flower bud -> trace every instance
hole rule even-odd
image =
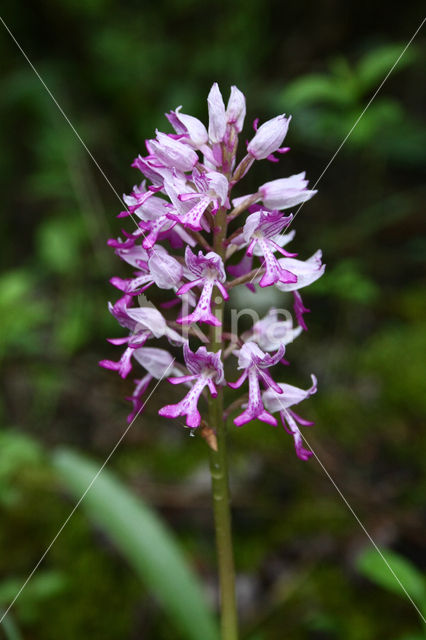
[[[175,111],[165,115],[178,134],[185,134],[189,136],[189,140],[197,149],[208,143],[208,136],[207,131],[203,123],[199,119],[187,114],[181,113],[181,107],[178,107]]]
[[[151,152],[167,167],[172,167],[181,171],[192,171],[195,165],[198,161],[198,157],[195,151],[188,146],[180,142],[161,132],[157,132],[157,140],[150,140],[149,143]]]
[[[246,111],[246,104],[244,94],[235,86],[231,86],[231,94],[227,105],[226,114],[227,124],[233,124],[238,133],[242,132]]]
[[[222,96],[217,83],[214,83],[209,93],[208,98],[209,126],[208,130],[210,141],[214,143],[222,142],[226,131],[226,120],[225,107]]]
[[[287,133],[289,124],[291,117],[285,119],[285,114],[276,117],[268,121],[259,127],[254,137],[247,146],[248,153],[258,160],[264,159],[266,158],[279,149]]]

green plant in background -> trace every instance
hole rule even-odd
[[[326,281],[318,281],[315,286],[314,290],[316,294],[322,294],[326,293],[331,296],[354,303],[363,303],[368,304],[377,299],[378,293],[378,288],[374,281],[362,274],[361,267],[356,261],[349,259],[341,261],[335,268],[330,271]]]
[[[399,99],[379,95],[370,106],[354,129],[353,128],[373,93],[378,87],[397,59],[405,45],[397,43],[380,46],[364,54],[356,64],[352,65],[343,57],[334,58],[329,64],[329,72],[307,74],[287,84],[278,97],[278,105],[291,112],[298,112],[298,123],[295,127],[297,134],[310,146],[320,146],[334,151],[352,129],[346,149],[362,151],[368,146],[369,153],[378,156],[388,156],[399,162],[418,163],[424,162],[424,148],[426,141],[426,134],[423,127],[408,117]],[[416,49],[412,46],[399,61],[394,70],[394,74],[413,65],[417,59]]]
[[[24,487],[26,483],[35,482],[40,478],[40,471],[45,461],[41,445],[24,434],[18,431],[9,430],[0,432],[0,503],[6,507],[14,505],[20,501],[23,497]],[[20,483],[16,483],[19,477]]]
[[[46,467],[46,457],[41,445],[31,438],[16,430],[9,429],[0,432],[0,505],[2,510],[9,514],[20,510],[25,503],[26,496],[29,486],[41,488],[51,479],[51,474]],[[30,625],[40,617],[40,605],[65,591],[67,582],[63,573],[59,571],[41,569],[28,586],[17,603],[16,616],[23,624]],[[18,592],[27,577],[25,576],[13,577],[0,580],[0,616]],[[9,640],[21,640],[22,636],[14,615],[9,619],[5,619],[4,632]]]
[[[49,302],[44,298],[37,295],[37,289],[39,284],[33,274],[24,269],[16,269],[0,274],[0,360],[11,350],[22,355],[37,354],[42,327],[47,324],[49,310]]]
[[[184,637],[193,640],[217,640],[219,636],[215,622],[206,605],[201,586],[190,569],[172,533],[154,512],[117,479],[112,472],[105,470],[100,474],[98,465],[73,452],[66,450],[58,450],[53,457],[53,464],[69,490],[78,501],[84,493],[83,508],[91,519],[105,531],[142,580],[156,597],[179,629],[184,633]]]
[[[381,551],[386,561],[386,563],[377,551],[373,549],[367,549],[358,556],[356,564],[358,571],[367,578],[381,587],[407,600],[407,594],[401,586],[402,584],[419,609],[418,613],[422,616],[421,620],[424,630],[422,634],[405,635],[397,640],[424,640],[426,637],[426,623],[424,618],[426,617],[426,575],[424,575],[408,560],[401,555],[392,551],[383,549]],[[392,572],[387,565],[387,563],[392,568]],[[400,581],[396,579],[394,573]]]
[[[158,516],[115,477],[113,473],[105,470],[97,477],[99,468],[97,464],[69,450],[63,449],[54,452],[49,462],[41,447],[31,438],[9,430],[0,433],[0,506],[11,516],[25,507],[26,488],[29,484],[45,491],[55,476],[63,487],[78,500],[96,478],[82,505],[91,523],[101,528],[127,561],[136,574],[160,603],[174,625],[184,638],[215,640],[219,637],[215,621],[206,604],[202,586],[193,573],[172,532]],[[66,599],[73,577],[60,570],[40,568],[25,587],[16,602],[13,616],[10,612],[1,624],[8,640],[21,640],[22,636],[18,625],[25,629],[41,622],[43,613],[51,602],[58,602],[58,597]],[[27,576],[16,576],[0,580],[0,617],[19,592]]]
[[[25,625],[29,625],[40,617],[40,607],[44,602],[49,601],[56,596],[65,592],[68,584],[67,579],[64,573],[53,570],[40,570],[28,584],[28,587],[22,592],[22,596],[16,604],[17,612],[20,621]],[[0,583],[0,609],[5,608],[18,593],[26,577],[27,576],[5,580]]]

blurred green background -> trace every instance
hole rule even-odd
[[[425,198],[425,40],[421,31],[319,184],[319,193],[297,216],[297,251],[304,258],[321,246],[328,267],[324,278],[305,292],[310,331],[287,349],[293,366],[285,371],[289,383],[307,387],[311,371],[319,377],[319,392],[301,412],[317,423],[305,436],[379,546],[390,549],[387,556],[418,606],[425,610],[426,395]],[[95,471],[114,446],[125,427],[131,383],[97,366],[98,360],[118,355],[104,338],[120,334],[105,305],[116,296],[107,279],[129,273],[105,243],[121,226],[114,216],[122,209],[114,192],[92,162],[2,25],[0,25],[1,86],[0,101],[0,179],[2,192],[0,301],[1,415],[0,448],[0,608],[5,609],[58,530]],[[188,0],[119,3],[112,0],[37,0],[30,5],[4,0],[1,14],[120,195],[141,179],[130,165],[156,127],[169,131],[163,112],[182,104],[185,111],[206,120],[206,96],[213,81],[218,81],[225,96],[234,83],[248,96],[247,133],[254,118],[266,119],[282,112],[294,114],[288,140],[292,150],[278,166],[260,162],[244,183],[246,192],[265,181],[306,170],[312,186],[423,18],[421,2],[407,3],[396,11],[375,0],[365,3],[325,0],[293,4],[275,0],[204,3]],[[109,474],[70,520],[0,629],[6,638],[44,640],[146,638],[174,640],[209,636],[211,626],[201,598],[214,610],[216,603],[215,556],[205,441],[156,416],[165,398],[156,393],[108,464]],[[289,435],[256,422],[229,434],[239,599],[243,637],[251,640],[424,639],[416,611],[395,582],[316,460],[298,461]],[[186,562],[200,579],[200,587],[181,575],[172,562]],[[156,536],[164,522],[178,542],[182,556],[171,541]],[[160,571],[161,557],[168,544],[176,555]],[[198,630],[192,637],[188,617]]]

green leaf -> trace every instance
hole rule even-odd
[[[339,299],[355,303],[370,304],[378,297],[378,288],[375,282],[361,272],[360,268],[356,262],[350,259],[344,259],[335,268],[328,271],[326,277],[313,285],[313,290],[317,293],[331,295]]]
[[[386,75],[390,70],[404,49],[404,44],[392,44],[377,48],[366,54],[358,64],[357,73],[359,81],[362,86],[364,91],[367,91],[374,88],[382,82]],[[416,56],[415,48],[410,47],[399,60],[394,70],[399,71],[408,66],[412,63]]]
[[[63,301],[53,333],[54,341],[58,351],[68,355],[77,351],[90,337],[90,332],[92,328],[91,317],[93,307],[90,299],[88,299],[87,292],[77,290],[72,297],[66,297]]]
[[[0,357],[12,347],[18,348],[20,353],[33,351],[39,347],[35,332],[48,317],[48,306],[41,296],[37,296],[34,292],[37,283],[32,274],[27,270],[13,270],[3,273],[0,277]]]
[[[411,597],[419,606],[424,608],[426,600],[426,584],[423,576],[412,563],[397,553],[387,550],[381,550],[385,559],[389,564],[395,574]],[[398,581],[377,551],[373,549],[367,549],[357,559],[357,568],[363,575],[384,588],[405,598],[407,597],[404,591]]]
[[[280,99],[280,104],[285,109],[293,109],[323,102],[335,105],[345,105],[352,100],[352,95],[344,91],[342,87],[342,83],[330,76],[318,74],[312,74],[301,77],[292,82],[284,91]]]
[[[22,640],[22,636],[13,618],[9,612],[5,618],[2,623],[4,633],[7,640]],[[3,611],[0,610],[0,616],[3,615]]]
[[[80,259],[80,253],[81,247],[84,241],[84,229],[80,219],[74,216],[72,217],[59,217],[49,218],[39,225],[37,235],[38,252],[41,262],[45,264],[47,268],[61,275],[72,273],[77,267]]]
[[[42,460],[42,450],[39,444],[34,440],[25,434],[17,431],[9,430],[0,432],[0,485],[12,478],[17,473],[32,466],[40,464]]]
[[[40,605],[52,598],[64,592],[67,586],[67,577],[59,571],[49,571],[45,570],[35,575],[24,589],[14,605],[18,613],[21,622],[31,623],[40,617]],[[25,575],[18,578],[10,578],[0,583],[0,607],[6,607],[13,600],[21,588],[25,580]]]
[[[89,517],[106,532],[142,580],[158,599],[170,616],[189,640],[218,640],[218,633],[215,622],[207,607],[202,594],[202,588],[189,567],[177,542],[172,533],[153,511],[138,498],[109,471],[103,470],[86,495],[82,505]],[[98,471],[98,465],[67,449],[62,449],[53,454],[53,462],[68,488],[78,500],[90,484]]]

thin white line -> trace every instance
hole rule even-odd
[[[7,25],[2,17],[0,15],[0,19],[10,36],[26,60],[52,100],[80,142],[114,193],[124,207],[128,210],[125,203],[112,184],[90,150],[85,143],[59,103],[26,53]],[[137,227],[138,226],[136,221],[131,214],[130,214]]]
[[[300,431],[301,436],[311,451],[332,484],[357,522],[368,538],[392,574],[403,590],[407,597],[418,613],[423,621],[426,623],[426,619],[404,586],[399,578],[386,559],[378,546],[344,495],[316,453],[306,439],[302,432]],[[279,394],[275,397],[283,409],[285,408]],[[259,367],[254,363],[255,369],[261,374]]]
[[[164,372],[162,377],[156,384],[146,400],[124,432],[85,491],[68,516],[40,559],[35,566],[7,609],[0,619],[0,625],[13,605],[35,573],[42,562],[73,515],[96,480],[109,461],[146,404],[176,359],[173,359]],[[87,146],[65,112],[20,44],[2,17],[0,15],[0,20],[16,45],[24,57],[54,103],[97,168],[120,202],[128,212],[137,229],[139,229],[139,225],[129,210],[126,204],[120,196]],[[143,231],[141,236],[146,237]],[[155,254],[155,247],[153,251]]]
[[[120,202],[129,214],[137,229],[142,231],[142,238],[146,238],[145,232],[141,230],[136,220],[133,215],[129,210],[126,204],[108,178],[92,153],[85,143],[57,100],[30,59],[1,16],[0,15],[0,20],[16,45],[24,57],[54,103],[68,124],[83,147],[88,154],[99,171]],[[171,278],[174,279],[166,264],[165,268]],[[155,246],[152,253],[156,254]]]
[[[326,172],[335,159],[338,154],[366,112],[399,62],[421,29],[426,20],[426,16],[420,24],[394,63],[379,86],[374,93],[346,136],[342,141],[330,160],[311,189],[315,189]],[[286,228],[286,231],[293,222],[295,218],[305,203],[304,201],[297,210],[292,220]]]
[[[50,543],[45,551],[36,564],[19,590],[3,614],[0,619],[0,625],[18,598],[33,576],[70,520],[101,473],[125,437],[142,410],[146,405],[158,386],[164,378],[175,360],[174,358],[165,370],[162,377],[157,382],[144,403],[118,440],[100,468],[92,479],[90,483],[63,523],[55,536]]]
[[[317,186],[327,171],[358,124],[376,97],[391,74],[421,29],[426,20],[426,16],[420,24],[386,75],[351,128],[350,130],[340,144],[316,181],[312,188],[314,190]],[[287,231],[306,202],[306,201],[299,206],[290,222],[283,231],[284,234]],[[261,268],[260,266],[258,270],[254,275],[250,282],[251,284]]]
[[[352,507],[337,484],[336,483],[302,432],[300,432],[303,439],[311,451],[324,472],[353,516],[395,579],[398,583],[424,623],[426,623],[426,619],[415,602],[391,566],[357,514]],[[403,50],[398,57],[356,121],[330,160],[313,186],[313,190],[318,184],[348,139],[375,98],[398,63],[422,27],[426,20],[426,18],[424,18]],[[302,208],[305,203],[302,203],[296,212],[290,224],[286,227],[286,231]]]
[[[411,603],[414,607],[424,623],[426,623],[426,619],[395,572],[370,534],[336,483],[312,447],[306,439],[304,435],[300,432],[303,439],[313,454],[319,464],[338,493],[345,504],[356,520],[387,567],[400,586]]]

